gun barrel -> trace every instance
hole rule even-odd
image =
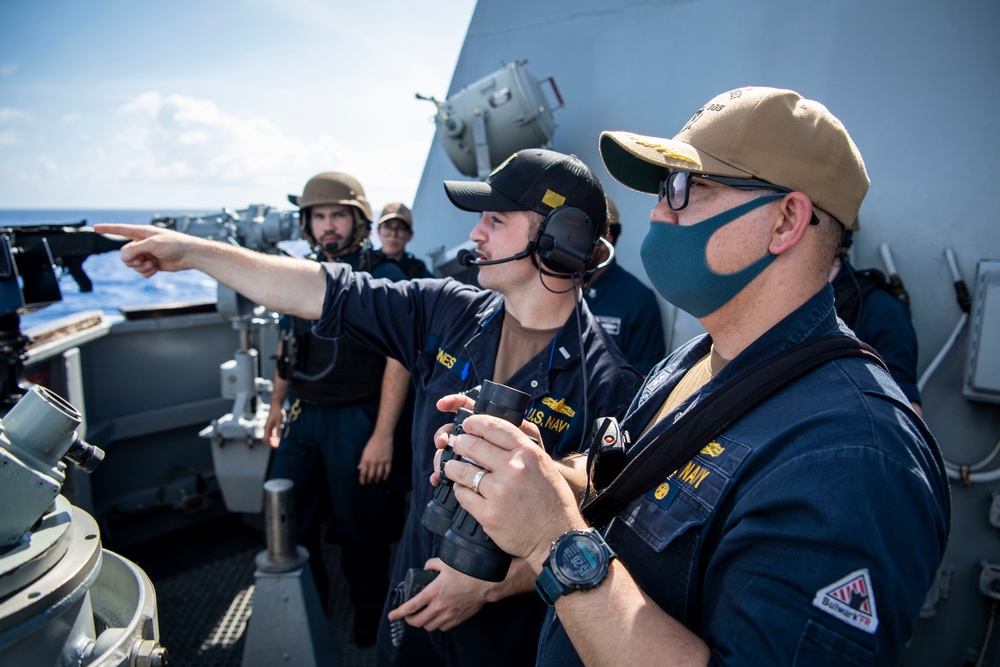
[[[61,299],[54,273],[54,267],[58,266],[66,269],[77,283],[82,293],[92,291],[93,285],[83,268],[83,262],[89,256],[120,249],[129,240],[114,238],[96,233],[82,220],[77,223],[45,225],[15,226],[0,227],[0,233],[7,241],[12,260],[16,263],[17,271],[24,284],[21,294],[22,305],[50,303]],[[12,280],[14,276],[7,276],[4,280]]]

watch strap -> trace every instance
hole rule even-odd
[[[576,530],[569,531],[553,541],[549,555],[543,564],[542,569],[535,582],[537,591],[540,596],[549,606],[553,606],[556,600],[561,596],[576,590],[589,590],[598,586],[606,576],[610,564],[616,555],[597,530],[590,528],[584,531]],[[599,545],[605,556],[604,571],[596,582],[589,586],[569,585],[560,580],[551,567],[551,560],[556,554],[560,543],[565,540],[577,535],[587,535]]]
[[[567,592],[566,587],[558,581],[551,569],[546,564],[537,578],[535,582],[536,590],[545,603],[550,606],[553,606],[557,598]]]

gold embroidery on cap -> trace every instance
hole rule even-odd
[[[563,196],[556,193],[551,190],[547,190],[541,201],[552,208],[557,208],[565,204],[566,198]]]
[[[658,143],[643,141],[637,141],[636,143],[642,146],[654,149],[655,150],[666,157],[677,159],[694,164],[699,164],[698,160],[692,158],[672,151],[666,147]]]
[[[510,163],[516,156],[516,154],[513,154],[509,157],[495,169],[491,172],[490,176],[494,175],[500,171]]]

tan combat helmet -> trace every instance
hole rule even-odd
[[[324,172],[313,177],[307,182],[301,196],[289,194],[288,198],[291,203],[300,207],[300,224],[302,236],[315,248],[317,243],[311,231],[309,208],[319,205],[341,205],[351,207],[354,214],[354,227],[351,239],[335,252],[335,256],[345,255],[357,249],[368,237],[372,221],[371,208],[360,183],[352,176],[338,172]]]

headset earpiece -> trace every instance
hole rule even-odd
[[[555,273],[570,275],[583,274],[593,268],[596,243],[594,226],[588,215],[581,209],[569,206],[562,206],[552,210],[541,223],[534,243],[540,260],[545,268]]]

